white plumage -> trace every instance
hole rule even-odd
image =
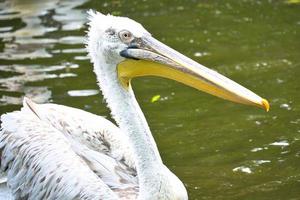
[[[108,29],[117,32],[121,30],[130,30],[135,37],[140,37],[145,34],[150,35],[141,25],[131,19],[100,14],[90,11],[90,29],[88,33],[87,47],[99,82],[100,87],[113,115],[121,129],[102,117],[77,109],[55,104],[36,104],[25,97],[22,110],[1,115],[2,122],[0,138],[1,158],[1,169],[7,172],[7,187],[2,184],[0,188],[0,195],[8,195],[13,199],[27,199],[31,200],[48,199],[61,199],[65,200],[72,199],[136,199],[139,195],[139,199],[174,199],[178,192],[183,192],[183,196],[187,199],[185,190],[179,179],[168,170],[162,163],[155,143],[147,124],[131,90],[126,90],[120,85],[115,68],[124,58],[111,51],[126,48],[125,44],[112,37],[104,37]],[[179,182],[179,188],[175,187],[173,194],[165,194],[164,179],[170,179],[171,183],[165,187],[174,186]],[[146,173],[142,174],[140,180],[137,173],[145,168]],[[148,149],[155,155],[145,156]],[[135,145],[131,145],[133,139],[140,149],[136,149]],[[136,155],[139,151],[143,153],[140,157]],[[139,171],[136,166],[140,159]],[[149,168],[155,163],[156,168]],[[128,137],[130,131],[132,135]]]

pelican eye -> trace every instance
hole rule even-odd
[[[121,31],[119,32],[119,36],[122,41],[126,43],[131,41],[133,37],[132,33],[126,30]]]

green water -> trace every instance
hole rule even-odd
[[[26,95],[40,102],[53,102],[83,109],[100,115],[109,116],[109,112],[102,100],[101,94],[97,93],[98,89],[91,65],[86,55],[83,43],[86,28],[85,24],[86,20],[85,11],[91,8],[107,13],[127,16],[140,22],[158,39],[199,62],[218,71],[268,99],[271,104],[271,109],[268,113],[256,108],[235,104],[213,97],[172,81],[159,78],[146,78],[134,80],[133,85],[138,100],[147,118],[165,164],[183,181],[188,190],[190,199],[250,199],[300,199],[300,22],[300,4],[278,0],[231,0],[173,1],[169,0],[157,1],[125,1],[115,0],[111,1],[91,0],[0,0],[0,114],[20,108],[22,96]],[[151,98],[156,95],[162,96],[158,101],[151,103]]]

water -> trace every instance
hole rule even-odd
[[[102,102],[102,97],[98,90],[92,68],[85,51],[83,43],[86,26],[86,18],[85,11],[90,8],[117,15],[126,15],[142,23],[155,37],[197,61],[216,70],[247,87],[269,100],[272,108],[269,113],[256,108],[230,103],[197,91],[172,81],[159,78],[145,78],[134,80],[133,85],[138,100],[147,118],[165,163],[185,183],[191,199],[300,199],[300,103],[300,39],[300,5],[298,1],[265,0],[181,1],[164,0],[155,3],[151,1],[49,0],[40,1],[28,0],[0,0],[0,113],[19,109],[22,96],[26,95],[39,102],[52,102],[68,105],[101,115],[109,117],[109,111]]]

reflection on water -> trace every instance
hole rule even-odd
[[[15,59],[19,59],[45,57],[51,57],[51,54],[47,53],[46,49],[58,42],[67,43],[78,43],[78,37],[70,37],[54,39],[44,38],[39,38],[39,36],[43,36],[48,33],[60,30],[77,30],[83,27],[83,24],[85,20],[85,14],[80,10],[72,9],[86,1],[86,0],[75,1],[67,0],[62,1],[54,0],[38,1],[24,0],[11,0],[9,1],[5,1],[1,7],[5,7],[0,14],[1,16],[0,20],[13,21],[17,21],[20,23],[12,24],[16,26],[14,27],[7,26],[2,28],[9,31],[3,31],[2,36],[4,41],[6,41],[2,58]],[[8,30],[16,30],[13,32]]]
[[[226,75],[268,99],[272,105],[269,114],[257,109],[222,101],[176,83],[158,78],[146,78],[133,81],[133,86],[138,100],[148,120],[165,163],[185,184],[189,192],[190,199],[236,200],[245,199],[300,199],[300,173],[300,84],[299,80],[300,68],[300,4],[293,1],[277,0],[263,0],[183,1],[163,0],[158,2],[131,0],[126,1],[114,0],[108,1],[94,0],[0,0],[0,114],[20,107],[22,96],[26,95],[39,102],[53,102],[80,108],[98,114],[109,116],[109,112],[103,103],[97,87],[95,78],[83,44],[85,32],[86,10],[93,8],[105,13],[128,16],[142,23],[155,37],[201,63]]]
[[[64,34],[57,37],[54,33],[61,31],[69,31],[80,30],[84,25],[86,19],[86,15],[82,10],[74,9],[76,7],[83,4],[86,0],[47,0],[43,1],[27,0],[10,0],[0,3],[0,19],[3,23],[1,29],[1,38],[4,44],[0,58],[3,60],[10,60],[14,61],[21,60],[35,60],[39,58],[51,58],[58,53],[85,53],[84,48],[61,49],[54,49],[57,44],[67,44],[72,45],[79,44],[83,44],[83,36],[69,36]],[[4,65],[0,65],[0,74],[16,74],[13,76],[2,77],[0,80],[1,90],[6,93],[0,98],[0,105],[17,104],[21,104],[21,97],[25,94],[39,102],[47,102],[51,97],[51,92],[46,86],[27,86],[26,84],[30,82],[37,82],[47,79],[72,77],[77,76],[70,69],[79,67],[77,64],[63,63],[63,65],[55,66],[51,65],[47,66],[43,64],[34,63],[36,64]],[[9,94],[14,93],[19,92],[18,98]],[[52,33],[53,37],[46,36]],[[70,72],[65,73],[68,68]]]
[[[68,90],[68,95],[75,97],[78,96],[90,96],[98,94],[100,92],[97,90],[70,90],[69,92]]]

